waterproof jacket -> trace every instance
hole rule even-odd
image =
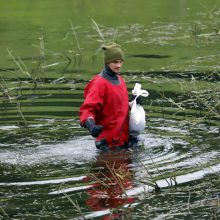
[[[129,133],[128,125],[129,119],[129,104],[127,87],[125,82],[121,76],[117,74],[118,83],[112,82],[106,78],[102,74],[98,74],[87,84],[85,89],[84,96],[84,102],[80,108],[80,120],[82,125],[85,123],[86,119],[90,117],[94,118],[96,125],[103,125],[103,130],[101,134],[96,138],[96,142],[104,139],[107,141],[109,147],[113,147],[122,146],[128,143]]]

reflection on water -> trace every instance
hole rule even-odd
[[[88,178],[85,180],[91,179],[95,181],[92,188],[87,190],[88,197],[86,201],[87,206],[92,210],[96,212],[99,211],[116,209],[119,207],[134,203],[136,199],[132,197],[127,196],[126,191],[134,187],[133,175],[132,170],[128,167],[131,163],[131,156],[130,152],[124,151],[120,152],[113,152],[101,154],[98,155],[95,162],[89,171]],[[110,213],[106,216],[102,218],[104,220],[118,218],[122,218],[123,213],[115,211],[114,213]]]
[[[36,218],[43,216],[62,218],[62,217],[80,219],[81,214],[69,200],[69,197],[75,204],[76,200],[84,216],[89,219],[112,219],[117,218],[126,219],[141,219],[159,216],[171,216],[175,218],[194,215],[202,217],[212,212],[218,214],[218,191],[220,167],[219,163],[218,139],[214,139],[218,133],[218,127],[201,124],[192,127],[187,123],[180,125],[179,121],[162,119],[148,119],[152,125],[143,136],[144,140],[144,146],[140,151],[116,152],[109,154],[101,154],[95,149],[94,140],[88,136],[76,137],[66,141],[45,144],[34,142],[25,145],[27,139],[20,140],[20,144],[14,147],[7,143],[1,145],[1,164],[0,168],[2,174],[0,183],[2,197],[1,201],[2,207],[11,218],[20,218],[37,216]],[[183,213],[174,211],[178,209],[182,210],[187,204],[190,199],[190,209]],[[204,210],[198,215],[197,211],[199,202]],[[207,133],[212,142],[206,140],[206,136],[200,136],[204,133]],[[11,204],[18,208],[12,211]],[[168,206],[175,201],[174,206]],[[204,189],[206,194],[202,195]],[[144,218],[142,212],[146,213]],[[62,211],[65,206],[65,213]],[[57,128],[59,133],[59,124]]]

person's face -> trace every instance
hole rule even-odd
[[[123,60],[116,60],[112,62],[107,64],[111,70],[117,74],[119,73],[121,68],[123,64]]]

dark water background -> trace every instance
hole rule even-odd
[[[189,1],[184,0],[150,1],[142,0],[134,1],[116,0],[108,1],[71,0],[61,1],[7,1],[0,0],[0,170],[0,219],[152,219],[218,219],[220,212],[220,187],[219,174],[220,170],[219,147],[220,141],[219,132],[219,96],[220,92],[219,77],[220,6],[217,0]],[[91,16],[98,25],[106,42],[116,40],[125,49],[126,61],[121,72],[126,81],[130,93],[136,81],[141,83],[143,88],[149,90],[150,96],[144,100],[144,107],[147,113],[147,126],[143,135],[144,143],[143,149],[137,152],[124,152],[108,155],[101,155],[96,151],[93,140],[85,129],[79,127],[78,110],[83,100],[83,89],[88,80],[102,69],[102,54],[98,50],[103,40],[96,29]]]

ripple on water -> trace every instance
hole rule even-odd
[[[15,172],[14,167],[21,173],[22,179],[5,179],[5,182],[0,183],[5,192],[10,192],[12,198],[17,191],[21,193],[29,193],[29,200],[33,196],[31,192],[37,195],[44,193],[48,202],[53,201],[60,210],[62,205],[59,201],[55,201],[58,196],[61,203],[69,200],[62,195],[67,194],[71,194],[72,200],[79,199],[79,195],[93,189],[95,186],[91,180],[85,181],[87,178],[85,171],[90,165],[96,163],[98,155],[94,143],[94,139],[88,136],[84,136],[70,140],[53,144],[41,144],[33,146],[26,144],[20,144],[19,147],[11,146],[1,147],[0,163],[9,167],[8,172],[14,175]],[[193,132],[199,130],[199,140],[192,144],[191,141],[194,137],[198,137],[197,134],[191,138],[192,129],[187,126],[178,129],[178,122],[162,120],[164,124],[169,125],[167,129],[163,126],[159,125],[161,121],[155,121],[157,129],[145,132],[142,136],[144,140],[144,149],[138,152],[132,153],[132,160],[128,166],[133,174],[132,180],[134,184],[130,188],[126,189],[126,195],[122,193],[118,197],[129,196],[137,198],[142,197],[145,192],[153,192],[155,183],[161,188],[169,188],[171,183],[175,184],[174,179],[168,177],[176,171],[175,180],[180,186],[193,181],[201,179],[210,174],[215,174],[220,172],[220,163],[215,159],[219,157],[219,151],[213,148],[201,138],[201,134],[202,130],[207,133],[207,126],[199,126],[199,129],[193,128]],[[102,216],[111,212],[111,208],[100,211],[90,211],[86,213],[86,217],[95,217]],[[25,167],[32,169],[26,176],[22,176]],[[216,128],[212,127],[210,135],[216,136]],[[32,168],[39,170],[36,176],[33,178]],[[18,202],[24,198],[18,196],[15,198]],[[100,168],[98,163],[96,168]]]
[[[16,126],[0,126],[0,130],[7,130],[18,129],[20,127]]]
[[[45,164],[47,163],[58,164],[62,161],[66,161],[68,163],[80,163],[84,161],[91,161],[95,157],[96,153],[95,145],[94,144],[94,140],[87,137],[83,137],[72,140],[61,143],[45,145],[40,145],[36,147],[31,147],[27,146],[23,147],[19,147],[18,149],[6,149],[2,151],[0,159],[0,163],[6,164],[19,165],[25,165],[30,166],[38,164]]]

